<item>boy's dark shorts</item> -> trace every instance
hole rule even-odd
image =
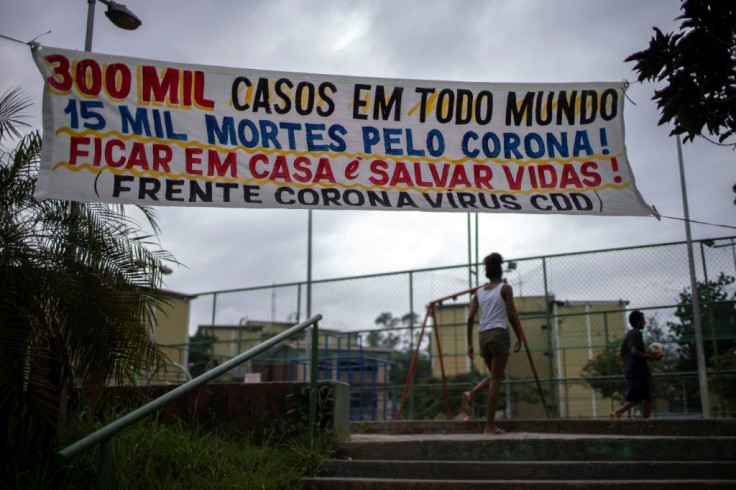
[[[494,328],[479,332],[479,337],[480,353],[487,365],[490,365],[492,357],[508,354],[510,350],[510,335],[507,328]]]
[[[625,396],[625,401],[635,402],[639,402],[643,400],[651,401],[654,396],[654,391],[651,377],[639,377],[635,378],[627,378],[629,383]]]

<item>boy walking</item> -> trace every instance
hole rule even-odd
[[[660,360],[661,356],[647,354],[643,339],[642,331],[646,323],[644,315],[640,310],[630,312],[629,321],[631,328],[627,333],[621,346],[620,353],[623,359],[625,376],[628,381],[628,386],[625,397],[625,403],[618,409],[610,413],[611,418],[618,419],[623,414],[638,404],[642,401],[642,417],[647,420],[651,413],[651,406],[654,393],[653,385],[647,360]]]

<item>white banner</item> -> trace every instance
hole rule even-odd
[[[342,209],[621,215],[656,215],[637,191],[624,144],[624,95],[619,83],[511,84],[383,79],[277,72],[182,64],[66,50],[38,46],[32,53],[45,81],[42,165],[35,196],[45,198],[145,205],[317,209]]]

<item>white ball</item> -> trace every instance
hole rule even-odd
[[[663,344],[658,342],[652,342],[647,348],[647,354],[654,355],[658,357],[662,357],[666,354],[666,350]]]

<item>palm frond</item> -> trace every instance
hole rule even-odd
[[[158,226],[153,212],[144,208],[144,213],[154,233],[144,233],[133,219],[126,215],[122,206],[54,200],[38,200],[33,197],[38,171],[41,147],[41,135],[36,131],[20,138],[12,151],[0,150],[0,380],[0,417],[27,439],[37,437],[46,443],[53,438],[63,403],[64,386],[80,386],[94,406],[111,382],[122,383],[129,377],[157,369],[166,360],[151,334],[159,307],[167,302],[167,294],[161,290],[161,264],[176,260],[157,243]],[[9,136],[19,137],[19,113],[29,104],[17,89],[0,96],[0,139]]]
[[[0,98],[0,140],[8,133],[16,138],[21,138],[23,134],[19,131],[19,127],[29,127],[29,124],[22,120],[28,116],[23,113],[31,104],[31,100],[23,91],[19,86],[6,91]]]

